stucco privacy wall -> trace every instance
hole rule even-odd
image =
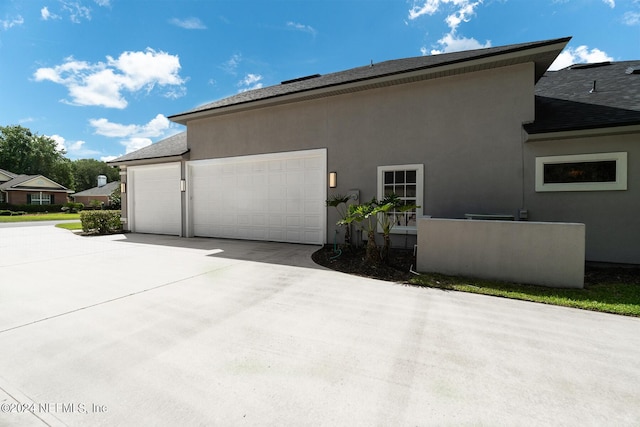
[[[602,136],[578,137],[545,141],[527,142],[524,147],[525,159],[525,205],[529,212],[529,219],[535,221],[552,221],[577,222],[586,224],[586,260],[591,261],[640,264],[640,189],[638,185],[640,179],[640,133]],[[626,152],[628,161],[627,166],[627,190],[617,191],[546,192],[536,193],[535,188],[535,158],[546,156],[600,153],[604,152]]]
[[[566,287],[583,288],[584,282],[585,224],[551,223],[433,219],[420,218],[418,224],[417,270],[421,272],[433,272],[540,285],[552,287]]]
[[[522,204],[522,124],[534,120],[534,63],[529,63],[495,69],[323,98],[193,120],[188,123],[188,143],[192,160],[321,148],[327,148],[328,170],[338,172],[338,187],[330,190],[329,194],[345,194],[350,189],[359,189],[362,201],[376,196],[376,172],[378,166],[424,163],[424,214],[449,217],[460,217],[469,212],[498,212],[515,214]],[[335,212],[331,208],[328,212],[327,241],[333,241],[336,218]]]

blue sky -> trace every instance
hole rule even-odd
[[[184,130],[166,117],[245,90],[277,84],[281,81],[312,74],[334,72],[385,60],[572,36],[572,41],[552,67],[557,69],[575,63],[640,59],[640,0],[289,0],[227,1],[209,0],[0,0],[0,125],[22,125],[39,134],[54,138],[69,159],[90,158],[109,160]]]

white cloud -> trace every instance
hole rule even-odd
[[[579,63],[596,63],[600,62],[613,61],[612,57],[608,56],[605,52],[595,48],[590,49],[586,46],[583,45],[576,48],[567,47],[556,59],[549,68],[551,70],[558,70]]]
[[[11,19],[5,20],[0,20],[0,27],[5,30],[7,30],[13,27],[19,25],[23,25],[24,21],[23,17],[19,15],[19,16],[16,17]]]
[[[54,67],[37,69],[34,75],[36,81],[50,81],[64,85],[68,89],[71,100],[66,102],[73,105],[88,106],[99,106],[123,109],[129,104],[123,95],[125,91],[132,92],[145,91],[149,93],[157,86],[164,88],[164,95],[173,98],[181,96],[185,93],[184,80],[179,76],[180,65],[178,56],[148,48],[143,52],[124,52],[117,59],[107,56],[107,61],[92,64],[85,61],[79,61],[71,57],[66,58],[62,64]]]
[[[311,26],[293,22],[287,22],[286,26],[295,30],[305,32],[315,36],[317,35],[317,30],[312,27]]]
[[[62,18],[58,15],[54,14],[49,11],[47,7],[43,7],[40,12],[41,12],[41,19],[46,21],[48,20],[52,20],[58,19]]]
[[[461,22],[470,22],[471,16],[475,15],[475,9],[482,1],[477,1],[475,2],[461,2],[455,5],[460,7],[447,17],[445,21],[451,30],[452,33],[456,31]]]
[[[48,137],[53,140],[56,144],[56,150],[61,151],[65,150],[66,152],[65,140],[64,138],[58,135],[52,135]]]
[[[102,7],[110,7],[110,0],[94,0],[96,4],[97,4]]]
[[[437,41],[437,47],[431,50],[426,47],[420,49],[423,55],[429,54],[436,54],[491,47],[491,42],[487,40],[483,44],[474,38],[469,38],[457,35],[457,30],[462,23],[469,22],[476,13],[476,9],[482,4],[483,0],[423,0],[414,4],[413,8],[409,11],[409,19],[413,20],[426,15],[431,16],[439,12],[445,12],[447,14],[444,20],[450,31]]]
[[[472,38],[458,37],[451,33],[448,33],[437,42],[441,45],[442,49],[434,49],[430,51],[430,54],[437,54],[461,51],[485,48],[491,47],[491,42],[487,41],[483,44]],[[426,55],[426,50],[424,47],[421,52]]]
[[[262,76],[257,74],[253,74],[249,73],[237,84],[240,88],[239,92],[243,92],[251,90],[258,89],[263,87],[263,83],[259,82],[262,80]]]
[[[615,0],[603,0],[603,2],[607,5],[612,8],[615,8]]]
[[[226,72],[230,74],[236,74],[236,71],[239,65],[242,60],[242,55],[240,54],[234,54],[231,58],[221,65],[221,68]]]
[[[84,6],[79,2],[67,1],[61,0],[62,9],[68,13],[71,21],[75,23],[80,23],[82,19],[91,20],[91,11],[88,7]]]
[[[97,151],[88,149],[83,147],[87,142],[80,140],[74,142],[68,141],[63,137],[59,135],[55,134],[48,137],[55,141],[58,151],[63,151],[71,157],[88,157],[93,156],[100,153]]]
[[[108,162],[114,160],[119,157],[121,156],[119,155],[115,156],[104,156],[100,157],[100,160],[104,162]]]
[[[123,124],[111,122],[107,118],[92,119],[88,122],[94,129],[95,134],[112,138],[120,138],[120,144],[124,146],[127,154],[149,145],[152,143],[151,138],[160,137],[167,137],[174,133],[171,122],[162,114],[158,114],[147,123],[142,125],[132,124]]]
[[[474,13],[474,9],[484,1],[482,0],[473,1],[469,0],[421,0],[419,1],[414,1],[414,5],[409,12],[409,19],[413,20],[425,15],[431,16],[440,11],[444,7],[452,5],[456,11],[447,17],[447,20],[455,21],[457,15],[457,19],[465,20],[465,17]]]
[[[146,124],[142,125],[131,124],[127,125],[110,122],[107,118],[92,119],[88,122],[95,130],[96,134],[108,137],[121,138],[145,138],[162,136],[171,126],[170,122],[163,114],[159,114]]]
[[[432,15],[436,13],[439,9],[441,1],[439,0],[426,0],[420,3],[424,3],[420,5],[414,5],[413,8],[409,12],[409,19],[412,20],[424,15]]]
[[[640,12],[627,11],[623,16],[623,23],[626,25],[632,26],[640,24]]]
[[[125,151],[127,154],[145,147],[151,145],[152,143],[151,139],[147,138],[142,138],[134,137],[136,138],[131,138],[121,141],[121,144],[125,146]]]
[[[207,28],[200,19],[193,17],[189,18],[183,19],[174,18],[169,21],[172,24],[185,29],[205,29]]]

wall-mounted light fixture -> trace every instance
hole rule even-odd
[[[182,179],[180,182],[180,190],[181,192],[185,192],[186,190],[186,180]]]
[[[333,171],[329,173],[329,187],[332,188],[336,188],[337,186],[337,172]]]
[[[121,182],[120,185],[120,189],[121,193],[126,193],[126,184],[125,182]]]

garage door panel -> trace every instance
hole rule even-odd
[[[161,165],[129,167],[128,171],[129,197],[129,213],[132,231],[146,233],[180,235],[182,230],[180,181],[181,177],[179,162]]]
[[[307,151],[189,162],[189,182],[191,219],[194,236],[226,237],[322,244],[326,235],[326,208],[324,202],[326,198],[326,150]],[[214,214],[222,210],[224,215]]]
[[[321,226],[322,220],[320,216],[316,215],[305,215],[304,218],[304,224],[305,228],[313,229],[317,229]]]

